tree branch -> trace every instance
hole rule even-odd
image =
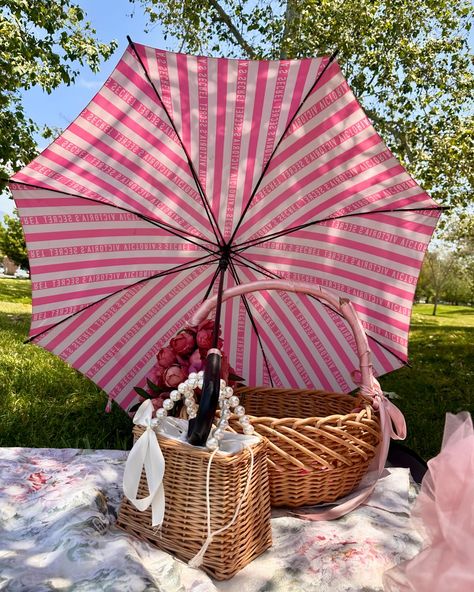
[[[258,56],[252,47],[246,41],[232,21],[231,17],[227,14],[217,0],[209,0],[209,5],[216,11],[218,15],[220,20],[228,27],[229,31],[236,41],[245,52],[250,59],[258,59]]]
[[[280,59],[288,59],[288,55],[286,45],[286,40],[290,33],[294,19],[296,18],[296,12],[294,8],[292,0],[287,0],[287,4],[285,12],[285,22],[284,29],[282,34],[281,43]]]

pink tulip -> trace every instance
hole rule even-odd
[[[171,388],[175,388],[182,382],[187,378],[187,371],[178,364],[174,364],[164,371],[163,378],[165,385]]]
[[[195,341],[195,336],[193,332],[188,329],[184,329],[177,334],[170,342],[170,346],[175,354],[181,356],[187,356],[191,354],[194,350],[196,346]]]
[[[169,347],[165,347],[160,349],[156,357],[159,365],[163,368],[168,368],[176,362],[176,356],[174,350]]]

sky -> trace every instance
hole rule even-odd
[[[128,34],[133,41],[167,49],[173,49],[164,40],[160,26],[154,26],[149,33],[144,33],[147,22],[143,9],[137,4],[132,4],[127,0],[79,0],[75,1],[85,10],[88,19],[96,30],[98,39],[103,42],[118,41],[118,47],[112,57],[102,64],[100,72],[95,74],[87,67],[83,68],[74,85],[70,86],[62,85],[49,95],[39,88],[35,88],[23,93],[26,114],[41,126],[45,124],[63,129],[73,121],[101,87],[113,69],[128,45],[126,37]],[[12,214],[14,202],[3,196],[0,203],[0,220],[5,214]],[[44,149],[49,142],[39,136],[37,139],[40,149]]]

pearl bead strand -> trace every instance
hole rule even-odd
[[[219,398],[220,417],[215,428],[206,443],[208,449],[213,450],[219,447],[219,443],[223,439],[225,430],[229,425],[229,421],[232,411],[236,415],[245,435],[252,435],[255,431],[239,399],[234,393],[232,387],[228,386],[225,381],[221,378]],[[188,377],[184,382],[179,384],[176,390],[171,391],[169,399],[164,400],[163,407],[156,411],[156,418],[161,419],[167,416],[169,411],[173,409],[176,402],[183,399],[187,414],[190,419],[195,418],[198,410],[198,406],[194,398],[194,390],[203,386],[204,371],[197,373],[190,373]]]

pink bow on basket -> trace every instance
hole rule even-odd
[[[382,440],[379,445],[375,456],[370,465],[367,473],[357,489],[349,495],[349,499],[337,501],[330,507],[325,506],[320,509],[310,513],[294,513],[299,517],[316,521],[336,519],[353,510],[366,501],[373,491],[384,469],[389,449],[390,439],[401,440],[406,439],[406,422],[402,413],[384,394],[378,381],[372,376],[372,387],[362,385],[359,390],[363,395],[370,399],[374,408],[379,411],[381,426]]]

